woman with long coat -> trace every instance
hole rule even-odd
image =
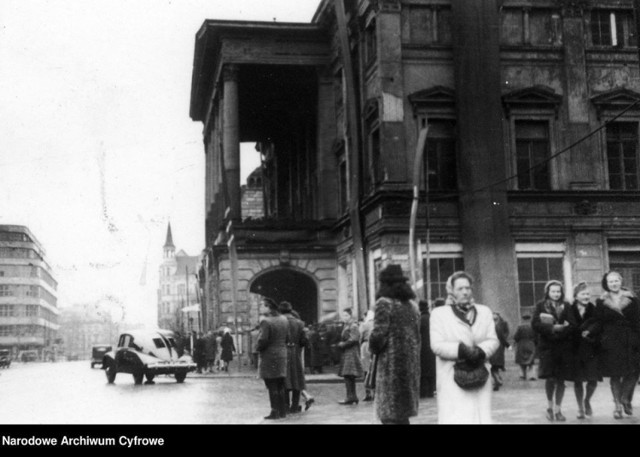
[[[265,419],[276,419],[286,417],[287,411],[286,403],[285,380],[287,369],[287,351],[286,342],[288,331],[288,320],[279,313],[277,304],[269,298],[264,297],[260,305],[260,312],[264,317],[260,323],[260,331],[258,339],[257,348],[260,355],[258,374],[264,381],[269,393],[271,412]]]
[[[364,375],[366,377],[371,368],[372,359],[369,347],[369,339],[373,328],[374,310],[368,310],[365,316],[364,322],[359,326],[360,338],[360,352]],[[372,401],[374,398],[374,390],[365,387],[365,397],[362,401]]]
[[[471,390],[462,388],[455,382],[454,375],[456,362],[461,361],[476,364],[483,364],[488,372],[489,366],[488,360],[498,348],[499,343],[495,330],[492,312],[489,307],[474,303],[472,296],[473,279],[468,273],[460,271],[450,276],[447,281],[447,291],[449,295],[445,305],[433,309],[430,322],[431,347],[436,356],[436,375],[438,424],[488,424],[492,422],[491,413],[491,385],[488,381],[481,387]]]
[[[592,416],[592,409],[590,400],[596,389],[598,381],[602,380],[598,370],[598,363],[596,341],[590,334],[593,330],[595,325],[594,313],[596,308],[590,301],[590,292],[586,282],[581,282],[574,287],[574,302],[566,311],[566,319],[572,334],[573,348],[573,369],[574,391],[578,406],[578,419],[583,419],[588,416]],[[586,383],[586,395],[583,384]]]
[[[523,324],[519,325],[513,338],[515,345],[515,363],[520,366],[522,374],[519,379],[526,380],[528,376],[527,372],[534,364],[536,353],[536,334],[530,325],[531,316],[527,314],[521,318],[525,321]],[[535,380],[535,376],[531,376],[529,380]]]
[[[226,328],[224,331],[224,334],[221,341],[221,346],[222,350],[221,355],[221,359],[224,363],[224,367],[223,370],[228,372],[228,368],[229,362],[233,360],[233,354],[236,350],[234,342],[232,337],[230,333],[230,329]]]
[[[564,301],[564,289],[562,283],[556,280],[546,282],[545,289],[545,298],[536,304],[531,326],[539,336],[538,347],[540,361],[538,377],[545,380],[545,390],[548,402],[546,416],[549,421],[566,421],[565,417],[560,410],[565,390],[564,380],[572,380],[573,372],[573,362],[572,333],[566,318],[565,308],[569,308],[569,304]],[[555,410],[554,407],[554,392],[555,394]]]
[[[605,291],[601,298],[597,300],[594,315],[597,324],[594,330],[595,335],[599,337],[600,347],[599,367],[601,376],[610,378],[610,383],[615,405],[614,418],[619,419],[623,418],[622,409],[628,415],[632,415],[632,400],[635,386],[638,380],[640,368],[640,303],[633,293],[622,287],[622,276],[613,270],[603,276],[602,287]]]
[[[415,294],[407,282],[399,265],[388,265],[379,275],[380,287],[377,293],[377,300],[374,313],[374,325],[369,342],[370,351],[377,356],[377,365],[375,383],[375,408],[378,417],[383,424],[409,424],[409,418],[417,415],[419,402],[420,368],[420,315],[417,304],[413,301]]]
[[[341,316],[344,323],[344,327],[341,336],[341,340],[337,345],[338,349],[342,352],[338,375],[345,379],[346,393],[346,399],[337,403],[344,405],[358,404],[359,400],[356,391],[356,378],[363,376],[362,362],[360,357],[359,342],[360,338],[358,324],[352,316],[352,312],[351,307],[343,310]]]

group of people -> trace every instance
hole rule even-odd
[[[601,286],[605,293],[592,304],[588,283],[580,282],[574,289],[572,305],[566,302],[563,284],[555,279],[545,285],[545,298],[536,305],[531,326],[538,336],[539,377],[545,380],[545,389],[548,403],[545,417],[550,421],[567,421],[561,410],[566,381],[573,381],[578,408],[578,420],[593,415],[590,401],[600,380],[609,377],[614,403],[613,418],[618,419],[633,414],[632,401],[634,390],[640,376],[640,303],[633,293],[623,287],[623,279],[619,272],[610,271],[603,276]]]
[[[233,361],[233,355],[236,350],[234,342],[229,329],[226,328],[216,333],[210,331],[205,335],[199,332],[193,344],[193,357],[194,361],[197,365],[197,373],[220,371],[228,372],[229,362]]]

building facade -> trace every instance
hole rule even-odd
[[[78,304],[61,309],[59,335],[62,342],[61,350],[67,359],[72,360],[76,359],[87,360],[91,358],[93,345],[107,344],[116,347],[119,334],[123,327],[112,315],[110,302],[98,302],[91,304]]]
[[[158,328],[177,331],[185,335],[191,332],[201,330],[201,313],[195,309],[195,305],[200,303],[200,292],[198,286],[198,276],[199,256],[189,256],[182,250],[176,253],[176,248],[173,242],[170,223],[167,229],[166,241],[163,250],[163,260],[160,267],[158,297]]]
[[[416,228],[417,288],[422,296],[446,296],[445,281],[452,272],[463,268],[476,277],[475,298],[501,313],[514,327],[541,297],[548,279],[561,279],[569,292],[576,281],[587,281],[598,295],[601,275],[610,268],[621,271],[629,288],[640,288],[640,87],[636,28],[632,0],[345,0],[343,13],[332,0],[322,0],[310,24],[206,20],[196,36],[190,118],[203,123],[206,160],[206,259],[203,267],[207,325],[229,320],[235,311],[245,319],[256,319],[256,293],[290,300],[309,323],[341,308],[353,307],[361,313],[374,304],[377,271],[388,262],[399,263],[409,272],[409,234],[413,186],[417,175],[420,189]],[[255,142],[261,155],[264,217],[248,219],[242,210],[239,177],[239,143]],[[237,289],[234,302],[228,245],[230,220],[238,254]],[[424,150],[419,147],[420,131],[428,127]]]
[[[0,225],[0,348],[12,350],[14,358],[19,357],[21,351],[36,350],[41,360],[54,352],[58,343],[59,317],[60,312],[57,306],[57,284],[51,268],[47,262],[43,247],[27,227],[14,225]]]

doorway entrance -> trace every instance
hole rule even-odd
[[[252,284],[249,292],[271,298],[277,302],[287,301],[291,303],[293,308],[307,325],[316,323],[318,318],[318,306],[317,287],[314,280],[309,276],[291,269],[284,268],[273,270],[260,275]]]

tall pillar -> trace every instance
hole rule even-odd
[[[479,190],[506,177],[506,168],[503,142],[499,42],[499,11],[496,0],[452,0],[454,66],[459,149],[458,164],[460,197],[459,208],[465,267],[475,278],[474,292],[478,302],[486,304],[506,318],[511,326],[519,323],[517,268],[514,243],[510,233],[505,183],[483,190]]]
[[[223,81],[224,85],[223,94],[223,147],[225,176],[229,200],[228,204],[231,209],[230,217],[233,219],[241,219],[240,178],[240,147],[239,122],[238,68],[234,65],[225,65],[223,72]]]

